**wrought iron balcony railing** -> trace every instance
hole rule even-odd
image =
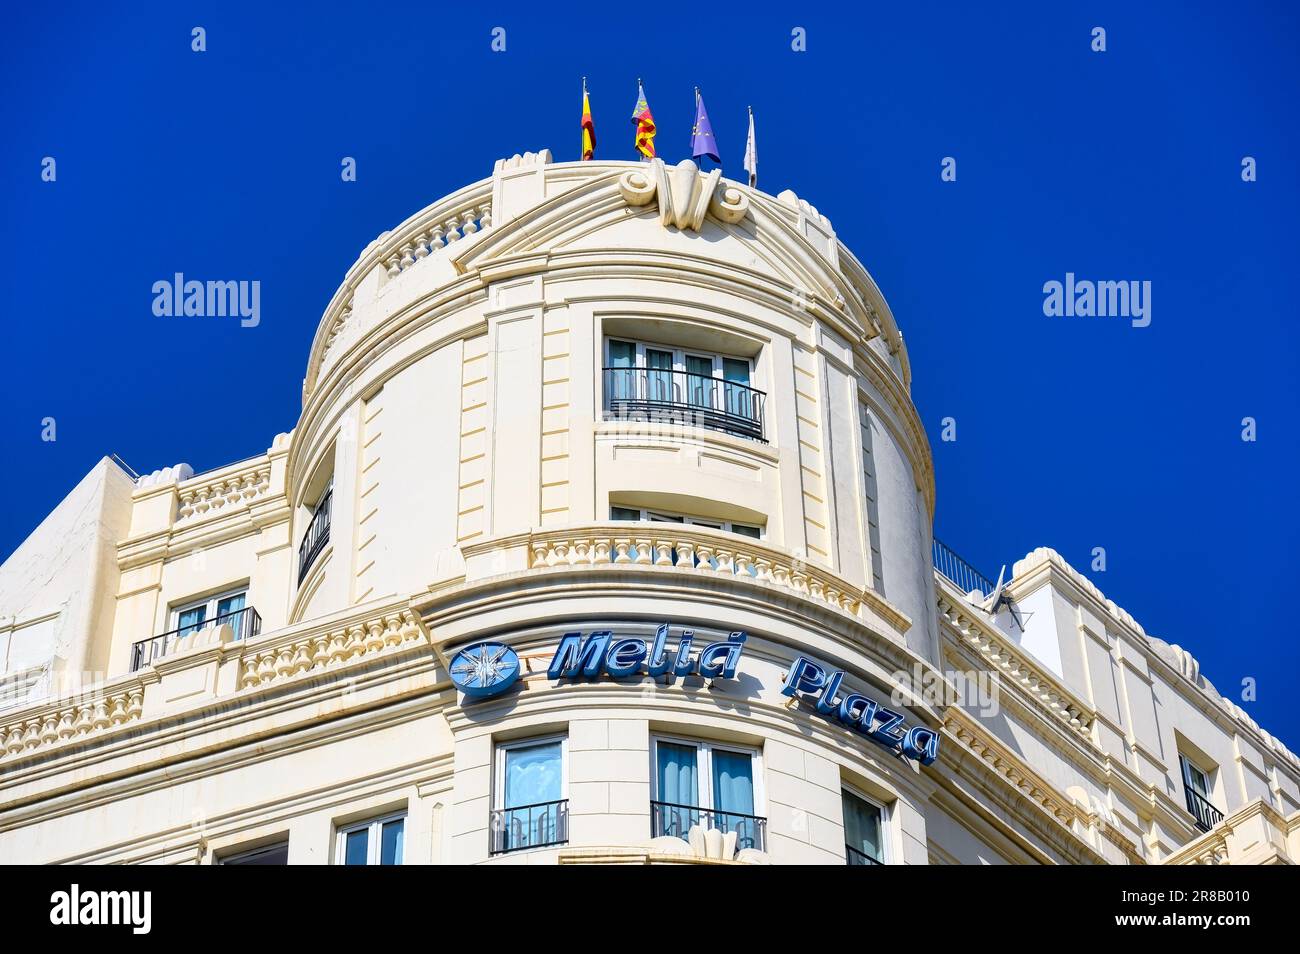
[[[846,844],[845,846],[846,854],[846,865],[851,866],[876,865],[883,865],[883,861],[876,858],[867,853]]]
[[[713,828],[725,833],[735,832],[737,836],[736,850],[751,848],[762,851],[766,850],[766,818],[752,815],[658,801],[651,801],[651,814],[652,837],[671,836],[687,840],[691,828],[697,825],[705,829]]]
[[[1188,810],[1192,814],[1199,829],[1204,832],[1210,832],[1224,817],[1224,813],[1220,811],[1194,789],[1187,787],[1185,791]]]
[[[568,840],[568,799],[495,810],[491,812],[489,832],[489,850],[492,855],[533,848],[565,844]]]
[[[932,552],[934,568],[958,587],[964,594],[976,590],[986,596],[991,595],[996,585],[992,580],[982,574],[950,548],[936,537],[933,541]]]
[[[318,503],[300,544],[298,556],[298,581],[300,585],[316,559],[329,541],[332,499],[332,486],[324,494]]]
[[[605,412],[611,419],[667,423],[712,429],[759,441],[764,441],[764,411],[765,393],[743,384],[687,372],[663,369],[605,367],[604,372]]]
[[[233,633],[233,640],[251,639],[260,633],[261,617],[252,606],[247,606],[240,610],[216,616],[212,619],[190,624],[177,629],[133,644],[131,670],[136,671],[171,653],[176,642],[188,635],[222,624],[229,625]]]

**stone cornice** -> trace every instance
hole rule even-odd
[[[474,542],[461,547],[467,560],[505,547],[526,545],[529,569],[563,566],[638,566],[689,574],[705,573],[765,588],[777,588],[807,595],[869,625],[875,618],[900,638],[913,624],[908,617],[872,589],[856,585],[821,566],[765,542],[706,527],[617,521],[532,530],[525,543],[520,537],[507,544],[498,538]]]
[[[1166,683],[1228,732],[1239,732],[1248,737],[1266,753],[1274,755],[1277,763],[1295,783],[1300,784],[1300,759],[1280,741],[1265,731],[1239,707],[1221,695],[1201,676],[1195,659],[1179,647],[1150,636],[1133,616],[1105,596],[1096,585],[1051,548],[1037,548],[1013,566],[1013,579],[1006,589],[1014,598],[1022,598],[1050,580],[1095,615],[1105,619],[1141,651],[1148,666],[1158,672]],[[1160,652],[1153,641],[1158,641],[1168,648],[1170,659]]]
[[[307,623],[264,634],[252,640],[198,646],[162,659],[159,664],[91,687],[73,696],[46,700],[34,706],[6,711],[0,724],[0,761],[10,782],[29,756],[39,756],[40,774],[48,774],[61,758],[79,759],[84,746],[92,742],[102,751],[112,738],[138,747],[152,730],[159,733],[149,745],[163,745],[178,722],[171,711],[163,717],[144,717],[149,693],[167,674],[198,667],[230,663],[236,670],[233,686],[240,694],[366,663],[376,658],[422,650],[427,654],[428,635],[405,601],[377,601]],[[217,696],[216,707],[222,710],[225,697]],[[248,706],[246,695],[235,710]]]
[[[1287,818],[1262,799],[1256,799],[1225,818],[1211,830],[1167,856],[1161,863],[1167,865],[1216,865],[1234,863],[1233,855],[1242,850],[1235,837],[1240,833],[1252,864],[1294,864],[1300,861],[1300,857],[1293,857],[1300,846],[1300,811]]]
[[[977,610],[964,603],[964,599],[936,572],[936,593],[939,600],[955,608],[960,600],[963,604],[958,614],[980,637],[973,641],[952,624],[941,605],[939,614],[941,624],[964,651],[979,652],[978,658],[989,662],[1002,672],[1002,665],[987,659],[986,653],[993,652],[1019,671],[1026,668],[1034,674],[1027,682],[1017,679],[1009,682],[1019,696],[1043,717],[1039,724],[1049,730],[1056,726],[1058,748],[1071,766],[1102,787],[1117,787],[1131,806],[1139,807],[1169,830],[1185,838],[1191,838],[1194,828],[1182,806],[1153,784],[1146,782],[1129,766],[1115,760],[1098,746],[1090,731],[1081,731],[1062,714],[1059,701],[1056,709],[1039,697],[1045,687],[1055,687],[1054,692],[1087,715],[1090,729],[1096,713],[1028,655],[1014,646],[993,624],[983,619]]]
[[[980,619],[978,613],[961,598],[948,591],[944,582],[939,579],[936,589],[939,617],[992,667],[1025,691],[1046,712],[1083,739],[1092,741],[1091,727],[1095,714],[1093,708],[1032,659],[1028,653],[1016,646],[995,626]]]
[[[943,726],[946,734],[990,765],[1014,787],[1037,804],[1056,821],[1067,827],[1080,817],[1077,809],[1068,797],[1059,792],[1002,742],[979,726],[978,722],[965,711],[956,707],[949,707],[945,712]]]
[[[968,826],[976,823],[960,820],[963,813],[997,833],[1033,863],[1050,864],[1057,860],[1042,846],[1055,850],[1059,858],[1073,864],[1105,864],[1105,859],[1066,824],[1019,787],[1012,777],[1004,773],[1005,767],[992,764],[945,729],[945,747],[940,759],[945,768],[937,793],[929,800],[935,805]],[[1042,845],[1035,843],[1034,836],[1041,840]]]

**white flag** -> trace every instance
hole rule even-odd
[[[756,187],[757,182],[757,155],[754,122],[751,108],[749,114],[749,125],[747,142],[743,166],[749,177],[749,186]]]

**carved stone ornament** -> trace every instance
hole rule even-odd
[[[749,210],[749,197],[733,184],[722,180],[720,169],[702,174],[693,160],[684,160],[670,169],[662,160],[656,159],[639,168],[628,170],[619,177],[618,188],[628,204],[637,207],[644,206],[657,199],[661,224],[699,232],[707,213],[728,224],[739,223]]]

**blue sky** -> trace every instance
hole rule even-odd
[[[1298,9],[1285,3],[882,5],[848,15],[761,4],[663,9],[613,5],[556,22],[479,3],[376,7],[323,3],[284,12],[264,3],[61,5],[56,12],[10,7],[0,17],[0,213],[6,301],[0,551],[9,553],[103,453],[116,452],[142,472],[184,460],[200,470],[260,452],[295,423],[307,350],[321,313],[349,264],[371,239],[435,198],[489,174],[495,158],[547,146],[562,160],[578,157],[581,75],[589,76],[600,158],[633,158],[630,116],[640,75],[660,129],[659,152],[672,162],[686,156],[694,85],[702,86],[728,174],[740,178],[747,104],[757,113],[762,188],[793,189],[828,215],[885,292],[911,349],[915,401],[931,437],[938,479],[937,534],[990,576],[1037,545],[1053,546],[1154,633],[1191,650],[1220,689],[1236,699],[1243,677],[1258,679],[1258,701],[1240,703],[1269,731],[1300,746],[1300,720],[1289,700],[1300,657],[1289,620],[1298,562],[1296,265]],[[261,323],[154,317],[150,286],[179,270],[193,277],[262,281]],[[1043,283],[1066,276],[1152,282],[1152,323],[1043,316]],[[340,181],[341,157],[357,158],[358,182]],[[206,27],[208,52],[190,51],[191,27]],[[1241,182],[1241,158],[1257,158],[1258,182]],[[957,182],[940,182],[942,157],[957,158]],[[1090,29],[1107,28],[1107,52],[1090,51]],[[40,181],[42,157],[56,157],[57,182]],[[1240,440],[1244,416],[1258,419],[1258,441]],[[957,419],[957,441],[939,441],[943,417]],[[42,418],[57,419],[57,442],[40,441]],[[807,29],[807,52],[791,51],[792,27]],[[506,52],[490,51],[492,27],[506,28]],[[1105,572],[1088,570],[1095,546],[1107,552]]]

